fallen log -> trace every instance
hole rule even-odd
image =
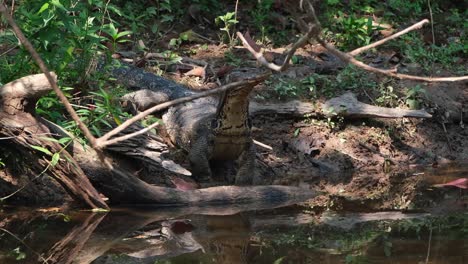
[[[289,186],[253,186],[249,187],[231,186],[221,186],[192,190],[181,190],[173,188],[163,187],[151,185],[135,177],[121,168],[116,168],[109,172],[95,157],[93,150],[88,149],[87,152],[76,153],[75,158],[86,173],[94,185],[108,198],[110,204],[134,204],[157,206],[190,206],[213,205],[240,204],[251,204],[260,203],[271,204],[292,201],[300,202],[315,197],[318,193],[308,189]]]
[[[400,118],[405,117],[426,118],[430,118],[433,116],[423,110],[411,110],[396,108],[390,108],[375,106],[363,103],[358,101],[355,95],[351,92],[348,92],[340,96],[333,98],[325,102],[322,106],[322,110],[325,114],[325,115],[330,117],[333,116],[338,115],[350,118],[362,118],[366,117],[387,118]]]

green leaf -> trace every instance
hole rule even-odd
[[[54,153],[51,160],[51,165],[54,166],[57,164],[60,158],[60,154],[57,152],[58,153]]]
[[[39,146],[31,145],[29,146],[34,149],[44,153],[51,156],[54,155],[47,149]]]
[[[124,31],[119,33],[118,33],[116,37],[116,38],[120,38],[120,37],[132,34],[132,32],[130,31]]]
[[[49,3],[46,3],[42,5],[40,9],[37,13],[38,15],[40,14],[49,8]]]
[[[51,0],[50,3],[60,9],[66,12],[68,12],[68,10],[61,4],[59,0]]]
[[[57,141],[61,144],[65,144],[71,141],[71,138],[69,137],[64,137],[60,139]]]
[[[297,137],[298,136],[300,132],[300,128],[297,128],[294,132],[294,137]]]
[[[274,261],[273,264],[281,264],[283,260],[285,257],[284,256]]]

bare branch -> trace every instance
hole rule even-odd
[[[296,51],[298,49],[306,45],[311,38],[317,36],[320,32],[320,28],[314,25],[311,25],[307,33],[303,36],[295,43],[293,45],[290,50],[287,51],[286,56],[284,60],[282,65],[276,65],[278,64],[268,62],[264,56],[262,52],[257,52],[248,42],[241,32],[237,32],[237,36],[240,38],[243,43],[244,47],[248,49],[261,64],[267,67],[272,70],[280,72],[287,69],[290,65],[289,62],[292,57]]]
[[[386,70],[373,67],[361,62],[357,60],[351,56],[338,50],[337,49],[320,38],[316,38],[319,43],[323,46],[329,51],[346,63],[350,63],[358,67],[371,72],[378,73],[393,77],[399,79],[405,79],[422,81],[431,82],[448,82],[468,80],[468,76],[452,77],[427,77],[411,75],[403,74],[396,73],[396,69]]]
[[[277,71],[281,71],[282,67],[277,65],[273,63],[268,62],[265,57],[264,57],[262,52],[258,52],[250,45],[249,45],[247,41],[244,37],[240,32],[237,32],[237,36],[240,38],[243,43],[244,47],[248,49],[250,53],[254,56],[259,63],[272,70]]]
[[[103,148],[109,145],[115,144],[117,143],[131,138],[145,133],[156,127],[160,125],[160,123],[156,122],[147,127],[132,133],[122,136],[110,139],[103,142],[98,145],[102,148]]]
[[[358,48],[350,52],[348,52],[349,55],[354,56],[355,56],[364,51],[378,46],[388,41],[396,38],[413,30],[420,29],[424,24],[429,23],[429,20],[425,19],[421,21],[399,32],[380,40],[366,46]]]
[[[355,59],[353,56],[367,49],[378,46],[391,39],[393,39],[414,29],[421,28],[423,24],[428,23],[426,19],[408,28],[385,39],[381,40],[369,45],[355,50],[349,53],[345,53],[338,50],[334,47],[321,39],[319,35],[315,35],[315,39],[324,47],[329,51],[346,63],[350,63],[358,67],[371,72],[383,74],[389,76],[400,79],[406,79],[430,82],[446,82],[461,81],[468,80],[468,76],[452,77],[427,77],[402,74],[397,73],[395,69],[383,70],[385,69],[379,69],[368,65]],[[314,21],[314,24],[309,26],[309,28],[316,27],[320,28],[320,22],[315,14],[314,8],[310,1],[306,1],[308,5],[308,14],[310,18]]]

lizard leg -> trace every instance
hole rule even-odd
[[[247,143],[247,145],[245,149],[242,153],[238,160],[240,165],[236,176],[235,183],[237,185],[251,185],[253,181],[255,170],[255,157],[256,159],[255,151],[255,147],[252,141],[251,143]]]
[[[209,160],[211,149],[208,143],[208,139],[204,137],[199,137],[192,145],[188,157],[190,162],[193,174],[196,179],[201,182],[209,182],[212,180],[212,176],[211,169],[209,164]]]

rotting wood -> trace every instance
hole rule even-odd
[[[390,108],[375,106],[359,102],[354,93],[348,92],[340,96],[333,98],[325,102],[322,106],[322,111],[329,117],[338,115],[350,118],[377,117],[375,118],[398,118],[405,117],[426,118],[430,118],[433,116],[423,110],[411,110],[396,108]]]
[[[5,90],[2,86],[0,100],[0,136],[7,137],[6,141],[7,145],[14,146],[14,151],[20,155],[26,160],[32,161],[31,168],[36,172],[42,171],[46,168],[46,173],[56,180],[75,200],[87,205],[92,208],[108,208],[106,204],[102,199],[81,170],[73,160],[72,156],[57,143],[49,140],[44,136],[38,135],[52,135],[48,128],[35,118],[34,113],[34,109],[37,99],[51,89],[46,83],[44,75],[37,75],[24,77],[7,84]],[[60,157],[55,165],[51,165],[52,155],[59,152]],[[44,152],[37,149],[38,146],[47,150],[50,154]]]

